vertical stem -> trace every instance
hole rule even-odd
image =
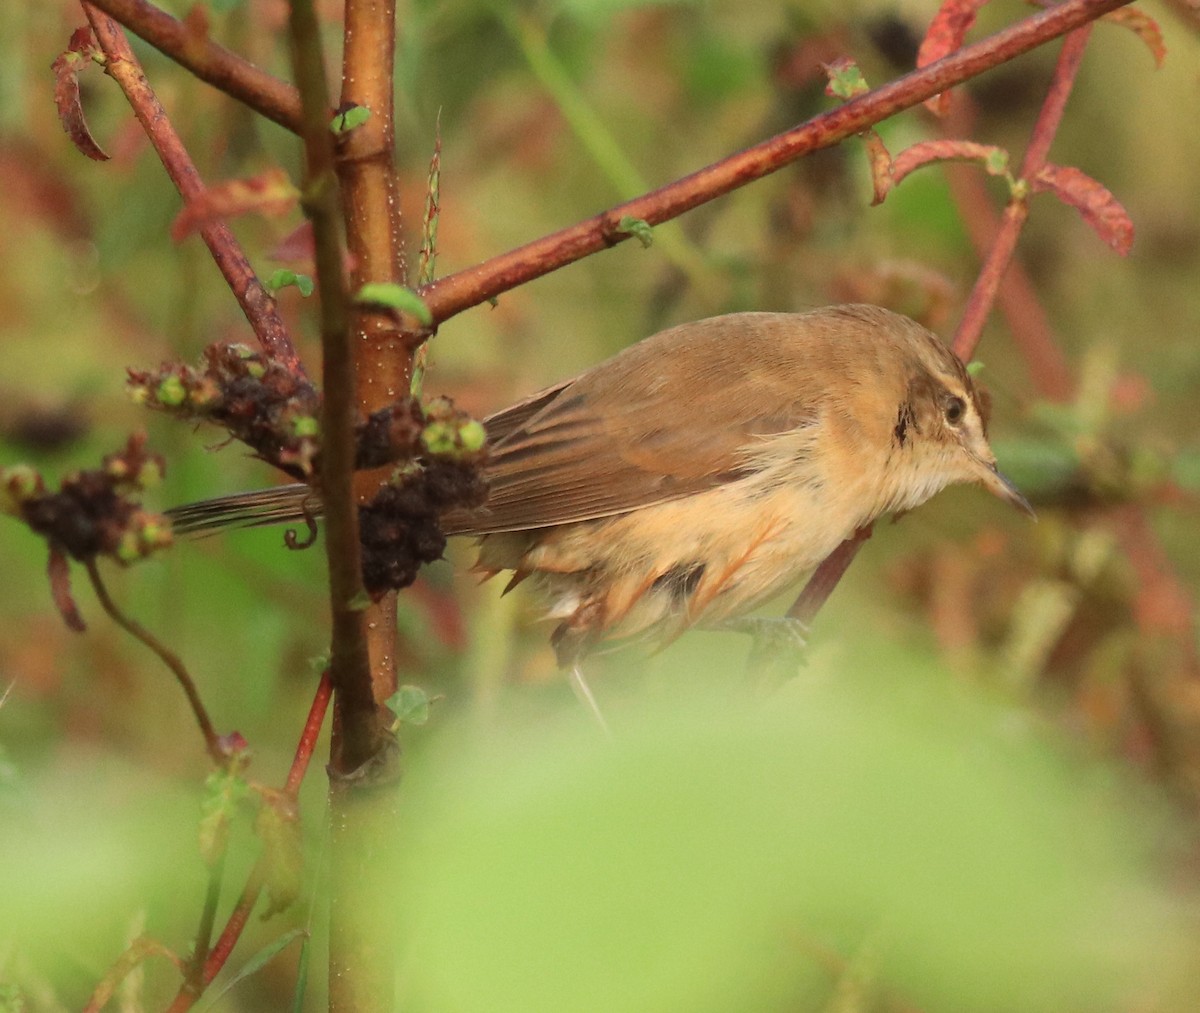
[[[314,231],[316,273],[319,283],[324,397],[322,420],[321,486],[324,504],[332,618],[331,671],[337,709],[338,741],[332,760],[334,775],[353,773],[377,755],[382,743],[382,727],[374,703],[366,642],[357,511],[352,489],[355,448],[355,366],[349,335],[348,301],[342,271],[342,250],[339,238],[339,208],[326,80],[317,20],[311,0],[292,0],[290,26],[295,74],[302,100],[305,173],[303,204]]]
[[[337,139],[337,167],[351,266],[352,291],[369,282],[406,282],[398,186],[394,168],[393,66],[395,42],[395,0],[346,0],[341,105],[368,109],[366,122]],[[395,931],[396,915],[388,903],[388,892],[378,879],[390,866],[383,846],[395,817],[396,792],[393,784],[365,793],[354,782],[331,782],[331,888],[329,978],[329,1009],[349,1013],[391,1010],[394,1002]],[[354,395],[356,408],[365,415],[390,404],[409,393],[413,351],[418,342],[394,315],[368,307],[355,307],[349,330],[358,375]],[[396,597],[394,593],[369,606],[364,615],[372,693],[379,706],[396,690]],[[359,502],[371,498],[381,479],[377,473],[356,475],[355,488]]]

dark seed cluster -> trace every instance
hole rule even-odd
[[[259,457],[302,480],[312,476],[319,445],[320,395],[304,376],[242,344],[214,344],[205,349],[198,367],[167,363],[155,371],[129,370],[128,388],[135,401],[185,418],[213,422],[253,449]]]
[[[63,479],[57,491],[47,491],[42,475],[27,466],[18,465],[0,471],[0,510],[24,521],[35,532],[47,539],[53,549],[81,561],[105,554],[126,565],[171,544],[170,526],[162,516],[143,510],[140,501],[142,491],[160,482],[166,466],[161,456],[145,450],[145,435],[134,435],[123,450],[105,457],[101,468],[74,472]]]

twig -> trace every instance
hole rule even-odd
[[[1029,275],[1018,255],[1014,255],[1001,281],[996,297],[997,304],[1006,321],[1010,338],[1025,363],[1031,384],[1044,397],[1057,402],[1068,401],[1074,389],[1073,371],[1055,336]],[[976,166],[946,164],[946,176],[952,198],[980,263],[987,259],[994,238],[1001,228],[1001,220],[984,179]],[[959,94],[944,122],[944,134],[949,137],[969,137],[974,127],[974,104],[970,94]]]
[[[788,617],[799,621],[806,627],[810,625],[833,591],[866,540],[870,538],[873,530],[872,525],[859,529],[848,539],[839,545],[820,565],[808,580],[797,599],[787,613]]]
[[[982,332],[983,323],[990,311],[1028,212],[1027,198],[1023,195],[1011,199],[1005,211],[1003,224],[982,267],[951,347],[964,361],[970,358]],[[1027,179],[1041,168],[1057,131],[1090,34],[1090,24],[1068,36],[1064,42],[1044,104],[1032,132],[1020,175]],[[869,528],[859,530],[823,561],[807,582],[788,614],[808,625],[820,610],[871,533]]]
[[[98,570],[95,559],[87,559],[84,564],[97,598],[104,610],[115,623],[148,648],[172,671],[188,700],[205,742],[206,749],[215,764],[224,766],[228,758],[204,705],[194,682],[180,658],[135,620],[123,614],[110,596]]]
[[[1028,216],[1028,193],[1013,195],[1005,209],[1000,230],[995,236],[989,253],[982,266],[952,343],[953,351],[965,361],[971,358],[982,334],[983,326],[995,303],[1000,285],[1014,254],[1017,242]],[[1064,41],[1046,97],[1032,132],[1019,175],[1022,180],[1031,180],[1043,166],[1060,123],[1090,36],[1091,25],[1086,25],[1068,35]]]
[[[305,169],[302,205],[313,226],[321,321],[323,378],[321,483],[326,525],[325,541],[329,570],[332,629],[330,670],[337,698],[340,749],[332,761],[335,770],[344,774],[360,768],[379,752],[384,735],[373,697],[364,618],[358,517],[353,495],[356,408],[355,367],[350,338],[348,302],[342,267],[339,210],[327,85],[318,23],[311,0],[293,0],[289,20],[295,74],[302,96]]]
[[[90,3],[83,3],[83,9],[106,56],[106,71],[120,86],[176,188],[185,201],[194,200],[206,191],[195,166],[145,76],[120,26],[109,16]],[[302,372],[302,368],[285,326],[275,307],[274,301],[259,281],[240,245],[226,224],[215,221],[199,229],[201,236],[265,351],[292,370]]]
[[[199,989],[189,988],[189,982],[185,982],[169,1007],[169,1013],[185,1013],[226,964],[247,923],[265,884],[266,878],[266,858],[259,857],[220,936],[206,956]],[[332,694],[332,683],[328,669],[324,669],[318,685],[283,790],[293,801],[297,798],[301,784],[312,759]]]
[[[294,133],[300,133],[300,95],[293,86],[271,75],[207,37],[199,37],[182,22],[146,0],[95,0],[94,6],[203,80]]]
[[[1130,0],[1066,0],[1060,5],[1037,13],[981,41],[814,118],[804,124],[614,208],[470,268],[438,280],[419,290],[438,323],[515,287],[629,238],[618,226],[624,216],[658,224],[775,171],[809,153],[832,146],[882,120],[1091,21],[1109,11],[1125,5]]]

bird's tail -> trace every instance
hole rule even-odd
[[[250,527],[308,521],[320,517],[323,512],[323,504],[319,494],[308,485],[296,483],[250,492],[231,494],[170,509],[165,512],[175,533],[195,537],[208,535],[227,528]]]

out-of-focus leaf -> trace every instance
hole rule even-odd
[[[1016,711],[965,699],[960,684],[923,661],[857,644],[843,650],[840,664],[813,658],[801,679],[766,700],[739,704],[698,673],[689,673],[688,692],[634,714],[629,708],[611,710],[612,742],[597,735],[579,710],[482,729],[476,721],[452,730],[408,772],[403,823],[386,850],[403,861],[395,901],[407,931],[401,975],[417,1008],[687,1011],[820,1009],[830,1000],[826,955],[847,962],[869,944],[876,986],[910,1006],[935,1011],[1109,1009],[1184,983],[1195,966],[1167,941],[1181,939],[1189,908],[1149,862],[1157,811],[1102,771],[1090,771],[1026,729]]]
[[[251,213],[275,216],[284,214],[297,204],[300,194],[282,169],[275,168],[253,177],[228,181],[208,188],[198,197],[189,201],[176,217],[171,229],[171,238],[177,242],[212,222]]]
[[[916,67],[922,68],[958,50],[975,21],[980,8],[985,4],[987,0],[945,0],[932,20],[919,49]],[[930,111],[939,116],[944,116],[948,110],[949,96],[947,92],[933,97],[924,103]]]
[[[1165,61],[1167,50],[1160,27],[1154,19],[1138,8],[1126,6],[1102,15],[1102,20],[1110,21],[1127,28],[1139,36],[1150,51],[1157,69],[1161,69]]]

